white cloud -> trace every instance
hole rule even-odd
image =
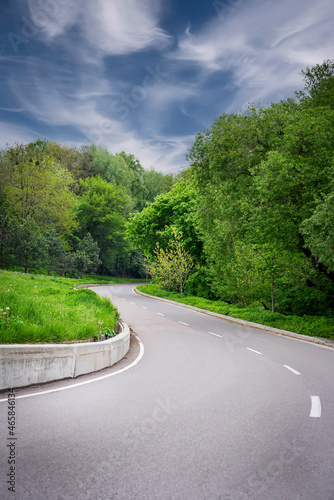
[[[31,142],[35,140],[39,137],[38,134],[32,131],[27,127],[20,125],[16,125],[5,122],[0,121],[0,148],[5,148],[7,144],[12,145],[16,142],[25,144]]]
[[[156,58],[149,62],[151,70],[147,73],[147,58],[140,59],[140,52],[148,49],[166,47],[170,38],[159,26],[159,7],[161,0],[29,0],[31,16],[36,21],[42,10],[48,21],[39,27],[38,38],[42,37],[46,47],[56,48],[48,62],[32,56],[16,56],[7,78],[11,94],[7,106],[14,109],[16,118],[22,110],[25,118],[39,122],[38,128],[43,131],[43,126],[54,127],[53,139],[63,143],[64,131],[73,130],[73,137],[83,136],[115,152],[123,150],[135,154],[146,168],[152,167],[165,172],[175,171],[185,163],[184,154],[194,141],[194,136],[187,135],[189,130],[200,125],[205,129],[219,112],[237,111],[249,102],[267,103],[287,96],[302,87],[302,79],[298,72],[304,67],[332,57],[334,52],[332,22],[334,7],[332,0],[320,0],[316,3],[306,0],[267,0],[237,1],[223,17],[218,15],[196,32],[189,25],[179,41],[177,49],[156,65]],[[138,52],[138,63],[117,74],[119,57],[114,74],[103,58],[107,55],[125,55]],[[171,125],[180,112],[189,119],[184,121],[187,131],[179,137],[162,137],[162,130],[171,130]],[[22,128],[15,134],[12,125],[7,130],[0,124],[3,137],[33,140],[36,136],[35,132]],[[70,27],[77,26],[80,43],[71,43]],[[33,55],[34,42],[32,38],[30,48]],[[160,77],[152,78],[153,69]],[[132,99],[128,106],[125,98]],[[137,79],[137,86],[131,84]]]
[[[135,132],[128,131],[126,134],[122,134],[118,137],[110,136],[110,139],[106,136],[101,144],[109,149],[113,153],[124,151],[133,153],[140,161],[143,167],[147,169],[153,168],[164,173],[177,173],[181,168],[186,166],[185,154],[194,141],[194,136],[184,136],[166,137],[157,135],[148,140],[144,140]]]
[[[80,28],[86,43],[90,50],[94,47],[104,55],[122,55],[136,52],[152,46],[160,48],[170,42],[170,38],[158,25],[158,18],[156,12],[157,3],[152,0],[78,0],[74,2],[69,0],[50,0],[44,3],[37,0],[29,0],[30,11],[33,22],[42,29],[45,34],[51,39],[65,35],[67,30],[76,23],[80,23]]]
[[[174,137],[161,137],[158,132],[153,131],[149,139],[141,137],[139,133],[131,128],[130,122],[120,121],[109,117],[107,112],[98,102],[98,97],[108,91],[107,83],[102,81],[97,85],[93,95],[89,94],[89,86],[78,90],[79,99],[75,96],[66,95],[57,88],[57,82],[45,81],[35,76],[34,80],[27,86],[21,85],[16,82],[12,82],[12,89],[15,94],[17,101],[30,117],[49,126],[59,127],[59,132],[54,133],[63,138],[62,126],[71,127],[78,133],[87,138],[87,141],[94,142],[107,148],[113,153],[119,152],[123,150],[134,155],[139,158],[144,168],[154,168],[165,173],[177,171],[180,167],[185,165],[185,153],[194,140],[194,136]],[[14,133],[13,128],[8,134],[8,138],[17,137],[18,133]],[[36,138],[36,134],[32,132],[27,135],[29,141]],[[67,145],[78,146],[80,144],[68,140]],[[60,138],[52,137],[53,140],[63,142]]]
[[[182,61],[198,66],[202,71],[202,80],[198,85],[203,85],[207,77],[218,71],[232,71],[232,86],[239,90],[231,103],[230,109],[238,109],[249,101],[270,100],[289,94],[302,87],[302,77],[298,74],[303,67],[313,65],[333,56],[334,50],[334,41],[332,23],[334,12],[334,3],[330,0],[322,0],[316,3],[306,0],[292,0],[268,1],[256,0],[250,3],[241,2],[228,12],[223,20],[218,16],[193,36],[189,36],[188,30],[179,42],[178,49],[169,56],[178,61]]]

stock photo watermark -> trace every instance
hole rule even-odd
[[[118,444],[103,457],[99,463],[97,471],[93,470],[85,478],[83,483],[80,479],[77,486],[79,492],[86,492],[86,485],[93,485],[97,482],[101,482],[101,478],[109,478],[113,477],[113,481],[110,485],[111,491],[119,479],[115,466],[120,467],[128,460],[129,450],[135,448],[136,445],[141,446],[147,438],[151,438],[154,434],[161,435],[165,433],[164,424],[168,422],[178,410],[179,406],[174,399],[168,396],[156,398],[154,405],[144,418],[138,419],[132,427],[119,434],[119,437],[115,438]]]
[[[7,397],[8,398],[7,417],[7,442],[6,446],[7,450],[7,462],[8,466],[7,473],[7,487],[8,491],[15,493],[16,489],[17,465],[17,447],[16,424],[16,405],[15,394],[14,389],[9,389]]]
[[[128,118],[131,112],[137,109],[140,104],[144,102],[152,91],[162,84],[165,79],[169,76],[169,73],[162,68],[160,62],[153,67],[148,64],[145,68],[145,74],[140,85],[136,85],[127,93],[120,93],[118,97],[111,102],[110,109],[111,115],[115,117],[115,121],[112,120],[107,118],[101,120],[98,126],[91,135],[91,141],[97,144],[103,143],[105,136],[115,132],[115,122],[118,123]]]
[[[111,109],[113,113],[118,115],[121,120],[126,119],[129,115],[131,110],[136,109],[140,103],[146,99],[150,91],[158,87],[169,74],[168,72],[161,70],[161,65],[158,63],[154,69],[149,66],[145,66],[146,73],[142,80],[142,84],[133,87],[130,93],[126,94],[121,94],[119,99],[116,99],[112,104]]]
[[[306,448],[306,444],[299,439],[294,439],[290,442],[285,441],[277,452],[273,456],[271,459],[267,460],[265,465],[257,468],[255,472],[251,473],[241,484],[237,484],[224,494],[224,500],[233,500],[237,498],[240,500],[255,498],[261,494],[268,494],[268,488],[281,477],[284,477],[287,472],[291,469],[292,464],[304,455]]]
[[[159,428],[160,425],[168,420],[174,412],[178,410],[178,405],[174,402],[168,397],[163,401],[157,398],[155,406],[150,416],[144,419],[127,432],[124,437],[129,438],[130,437],[133,443],[133,438],[142,439],[147,435],[155,433]]]
[[[30,17],[22,16],[21,19],[21,26],[19,32],[13,32],[11,31],[7,33],[7,43],[11,48],[11,52],[17,55],[19,54],[21,49],[25,46],[44,28],[52,21],[56,21],[57,17],[61,13],[61,8],[70,2],[70,0],[37,0],[33,2],[29,2],[30,12]],[[4,52],[6,47],[4,42],[1,43],[1,51]]]

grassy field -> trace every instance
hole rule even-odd
[[[182,299],[179,293],[171,292],[170,296],[167,291],[163,290],[157,285],[139,285],[136,289],[145,293],[179,302],[217,313],[281,329],[305,335],[325,338],[334,340],[334,318],[318,316],[290,316],[277,313],[272,314],[270,311],[266,311],[263,306],[243,308],[220,301],[212,301],[199,297],[191,296],[187,296]]]
[[[77,285],[85,283],[110,283],[127,281],[119,279],[102,280],[95,276],[86,276],[84,280],[34,275],[5,271],[0,271],[0,343],[14,343],[65,342],[91,339],[105,333],[112,336],[119,317],[117,309],[113,306],[109,299],[101,298],[91,290],[83,289],[74,289]]]

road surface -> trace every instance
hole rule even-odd
[[[1,476],[0,499],[44,500],[55,499],[175,500],[220,499],[289,500],[293,499],[334,500],[334,468],[333,463],[334,441],[334,349],[324,347],[244,327],[184,308],[135,294],[132,285],[114,285],[93,289],[98,293],[111,299],[119,308],[122,318],[138,336],[144,347],[144,354],[138,363],[139,349],[136,345],[121,367],[130,362],[133,367],[114,376],[118,367],[70,381],[65,381],[15,391],[15,439],[10,439],[8,427],[8,405],[6,401],[0,402],[1,450]],[[15,461],[15,471],[8,462],[11,454]],[[15,485],[15,492],[9,491],[11,476]],[[7,399],[7,393],[1,393],[0,399]]]

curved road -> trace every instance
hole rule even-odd
[[[80,499],[151,500],[156,499],[289,500],[293,499],[334,500],[334,469],[333,462],[334,440],[334,350],[329,348],[239,326],[191,310],[138,295],[133,292],[133,284],[93,288],[98,293],[112,299],[119,309],[122,318],[142,341],[145,349],[144,357],[130,369],[113,377],[111,370],[69,381],[16,391],[16,442],[8,439],[6,402],[0,402],[1,450],[1,474],[0,499],[15,498],[27,500]],[[10,443],[15,447],[15,493],[8,491],[8,483]],[[8,397],[3,392],[0,399]]]

